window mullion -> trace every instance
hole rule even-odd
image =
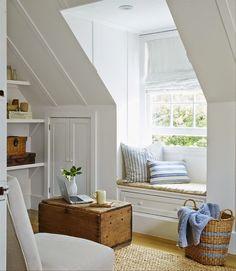
[[[171,93],[171,97],[169,98],[171,98],[170,103],[170,127],[173,128],[174,127],[173,122],[174,115],[173,117],[174,110],[173,107],[173,93]]]
[[[196,128],[196,93],[194,93],[193,106],[193,128]]]

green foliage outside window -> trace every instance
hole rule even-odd
[[[173,124],[174,127],[192,127],[193,125],[193,113],[192,106],[188,106],[186,105],[182,106],[180,105],[176,105],[178,106],[174,106]]]
[[[203,106],[200,105],[196,106],[196,127],[203,128],[207,126],[207,117],[206,106]]]
[[[150,96],[152,124],[152,127],[156,129],[153,132],[153,142],[160,141],[166,145],[175,146],[182,146],[205,147],[207,146],[207,136],[181,135],[157,135],[158,127],[163,128],[171,128],[173,133],[174,129],[182,128],[182,129],[186,128],[186,134],[188,129],[191,131],[191,129],[206,128],[207,126],[207,104],[204,96],[202,92],[179,91],[177,92],[160,92],[154,93]]]
[[[202,147],[207,147],[207,139],[206,137],[194,136],[178,136],[174,135],[170,136],[163,136],[153,135],[152,138],[153,143],[162,141],[163,144],[173,146],[177,146]]]
[[[153,125],[161,127],[166,127],[170,126],[170,107],[165,105],[160,105],[155,108],[155,110],[152,115]]]

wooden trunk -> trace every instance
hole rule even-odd
[[[29,164],[34,164],[35,162],[36,153],[24,153],[26,154],[18,155],[13,155],[7,156],[7,165],[8,167],[13,166]]]
[[[7,139],[7,154],[8,156],[13,155],[21,155],[25,154],[26,150],[26,145],[27,137],[13,136],[8,136]]]
[[[84,205],[72,205],[67,203],[62,199],[48,199],[39,204],[39,231],[44,232],[61,234],[73,236],[87,239],[112,247],[128,244],[132,241],[132,209],[131,204],[128,203],[115,201],[111,208],[104,208],[90,207],[88,204]]]

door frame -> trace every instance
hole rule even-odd
[[[6,110],[7,83],[6,69],[7,67],[7,58],[6,60],[7,54],[6,36],[7,31],[6,22],[6,0],[0,0],[0,60],[1,58],[0,67],[0,90],[4,90],[3,96],[0,96],[0,133],[2,137],[0,144],[0,187],[7,188],[6,175],[6,137],[7,133]],[[1,193],[0,198],[0,218],[1,216],[0,223],[0,270],[6,270],[7,241],[7,203],[6,196],[3,189],[1,189]]]
[[[59,106],[58,108],[50,110],[46,113],[46,117],[45,126],[46,124],[45,135],[46,141],[45,148],[45,161],[47,161],[45,169],[45,197],[50,199],[51,195],[51,190],[50,186],[51,186],[50,180],[51,172],[51,153],[50,155],[51,144],[50,140],[51,136],[50,126],[51,122],[51,118],[90,118],[90,130],[91,134],[90,141],[90,157],[91,161],[90,178],[90,190],[93,194],[97,189],[97,111],[91,111],[76,109],[72,111],[68,109],[66,111],[63,107],[63,111]]]

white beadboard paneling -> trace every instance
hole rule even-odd
[[[90,20],[83,19],[72,15],[69,13],[61,11],[65,19],[72,31],[79,43],[89,59],[92,64],[93,62],[93,22]]]
[[[235,59],[236,59],[236,1],[234,0],[226,0],[224,1],[218,0],[216,1],[221,15],[229,40]]]
[[[87,104],[114,104],[114,101],[99,77],[95,69],[76,40],[73,34],[69,28],[60,12],[61,8],[59,1],[47,1],[46,9],[44,1],[34,2],[22,0],[20,1],[8,1],[8,8],[9,12],[8,21],[8,35],[10,39],[42,83],[58,105]],[[31,103],[37,104],[38,102],[33,96]],[[44,14],[44,18],[42,20],[42,14]],[[17,33],[21,33],[20,37]]]

